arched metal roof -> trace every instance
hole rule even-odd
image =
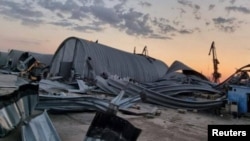
[[[164,76],[167,71],[168,67],[165,63],[161,61],[147,56],[134,54],[119,50],[102,44],[82,39],[75,37],[69,37],[62,42],[55,53],[51,62],[50,68],[50,72],[53,76],[60,75],[60,72],[65,71],[69,73],[72,68],[78,74],[82,77],[88,77],[88,73],[90,68],[88,64],[89,63],[93,69],[94,73],[98,75],[105,73],[113,75],[117,75],[121,77],[129,77],[137,81],[144,82],[155,81],[159,79]]]

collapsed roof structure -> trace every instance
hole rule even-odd
[[[250,77],[249,73],[250,71],[249,67],[250,69],[250,64],[246,64],[248,65],[245,65],[238,69],[230,76],[225,80],[219,84],[215,86],[219,89],[223,90],[223,89],[228,87],[230,85],[235,85],[250,86]]]
[[[32,60],[30,59],[37,60],[42,63],[46,65],[47,66],[49,65],[53,56],[54,55],[48,54],[43,54],[32,52],[28,52],[19,50],[15,50],[13,49],[8,52],[10,53],[4,54],[3,52],[4,60],[1,64],[6,65],[1,67],[8,67],[8,69],[14,70],[18,70],[18,68],[23,68],[24,65],[28,65],[29,61]],[[24,67],[29,67],[27,66],[26,66]],[[2,57],[2,52],[1,55]],[[26,62],[27,64],[25,64]]]
[[[176,71],[181,70],[183,74],[188,75],[193,75],[203,80],[209,81],[208,80],[203,74],[202,74],[196,71],[183,63],[179,61],[174,61],[170,66],[167,72],[165,77],[168,76],[166,77],[173,75],[171,74],[175,74],[176,76]]]
[[[0,69],[1,73],[10,74],[14,74],[34,80],[39,80],[42,78],[47,76],[47,73],[49,65],[53,56],[54,55],[48,54],[42,54],[33,52],[29,52],[17,50],[13,50],[13,49],[6,53],[0,53]]]
[[[50,66],[50,72],[52,76],[62,76],[66,79],[70,77],[71,71],[74,71],[74,74],[78,75],[82,78],[90,78],[94,75],[108,74],[113,75],[117,75],[121,77],[129,77],[137,81],[142,82],[152,82],[158,80],[166,74],[168,66],[163,62],[159,60],[144,55],[134,54],[126,52],[104,45],[95,42],[89,41],[75,37],[69,37],[62,42],[55,53]]]

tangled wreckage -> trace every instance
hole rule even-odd
[[[96,115],[86,135],[85,141],[98,140],[135,141],[140,134],[141,130],[115,114],[119,111],[132,114],[146,114],[135,112],[129,109],[135,105],[142,102],[170,108],[193,110],[217,110],[224,106],[227,102],[226,88],[232,84],[243,84],[242,79],[250,78],[246,76],[242,77],[234,75],[225,82],[218,84],[209,81],[205,76],[179,61],[175,61],[169,66],[161,61],[144,54],[129,53],[95,42],[89,41],[75,37],[69,37],[62,42],[56,51],[54,55],[47,55],[13,50],[8,53],[1,53],[1,60],[6,60],[1,63],[1,71],[3,74],[14,75],[17,77],[15,84],[1,84],[0,88],[11,88],[16,89],[11,93],[0,94],[0,137],[7,137],[11,131],[17,129],[21,130],[21,137],[23,141],[37,141],[42,139],[46,141],[50,140],[59,141],[60,139],[46,111],[63,113],[78,111],[96,111]],[[244,71],[238,70],[237,73]]]

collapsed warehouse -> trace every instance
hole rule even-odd
[[[174,109],[199,110],[216,110],[221,108],[226,102],[226,94],[224,89],[228,83],[220,86],[208,80],[205,76],[179,61],[175,61],[169,66],[161,61],[151,57],[146,54],[138,54],[125,52],[96,42],[89,41],[75,37],[69,37],[60,44],[54,55],[47,55],[35,53],[18,51],[13,50],[8,55],[4,66],[1,68],[3,73],[16,74],[11,72],[17,72],[18,76],[22,77],[25,75],[20,75],[28,72],[32,74],[29,68],[33,68],[34,61],[44,65],[32,70],[38,72],[34,77],[44,76],[39,79],[32,79],[32,82],[39,86],[39,90],[33,92],[38,97],[35,106],[32,104],[25,104],[25,109],[33,109],[41,111],[65,112],[80,111],[94,111],[108,113],[115,117],[117,111],[127,112],[134,114],[138,114],[128,109],[138,103],[143,102]],[[12,101],[7,104],[0,98],[0,113],[5,113],[0,115],[1,122],[0,131],[0,137],[5,137],[11,131],[21,122],[28,123],[24,119],[30,116],[23,117],[19,115],[17,120],[7,120],[10,119],[16,119],[16,115],[12,114],[11,109],[7,109],[10,105],[15,107],[20,99],[16,98],[13,103],[13,98],[4,98]],[[46,112],[39,114],[46,119],[47,127],[43,129],[35,128],[23,127],[22,140],[28,141],[28,138],[35,138],[35,135],[31,137],[33,130],[45,134],[50,130],[54,135],[54,140],[60,140]],[[131,137],[120,130],[114,128],[108,125],[106,127],[127,139],[123,140],[136,140],[140,133],[140,130],[128,124],[129,128],[137,133]],[[96,119],[101,120],[92,124],[97,128],[90,128],[88,133],[86,139],[99,139],[99,135],[93,133],[91,130],[101,129],[100,121],[105,122],[101,117],[106,117],[98,113]],[[15,88],[22,92],[22,85]],[[33,122],[29,121],[27,126]],[[24,79],[29,83],[31,81]]]
[[[43,73],[47,72],[53,55],[49,54],[44,54],[32,52],[17,50],[11,49],[8,53],[4,52],[1,52],[1,62],[0,66],[2,74],[3,73],[7,73],[17,74],[28,77],[30,79],[36,79],[41,77]]]

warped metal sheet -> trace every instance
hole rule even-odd
[[[106,92],[113,93],[111,94],[115,94],[119,93],[119,90],[114,88],[115,87],[110,87],[108,83],[106,82],[108,81],[103,78],[99,76],[96,76],[96,85],[100,88]]]
[[[39,97],[39,101],[36,107],[37,110],[42,110],[47,109],[45,110],[62,111],[66,111],[64,112],[71,111],[78,111],[91,110],[107,112],[110,107],[110,103],[111,105],[112,103],[110,100],[87,95],[77,96],[60,96],[44,95],[40,95]],[[133,97],[131,97],[121,98],[121,95],[116,96],[113,101],[115,101],[114,104],[118,106],[118,108],[127,108],[131,106],[135,103],[139,101],[140,101],[140,97],[138,95]]]
[[[85,93],[89,90],[94,88],[93,87],[86,85],[84,81],[82,80],[77,79],[77,81],[76,79],[79,89],[68,89],[69,92],[76,93]]]
[[[10,94],[6,95],[0,96],[0,137],[4,137],[5,136],[12,130],[24,119],[25,119],[30,116],[33,110],[36,105],[38,96],[38,86],[29,84],[27,84],[19,87],[19,89]]]
[[[10,105],[9,105],[5,107],[0,109],[0,137],[4,137],[5,136],[19,124],[21,120],[21,116],[19,111],[16,105],[17,104],[12,104]]]
[[[198,85],[186,84],[181,84],[183,85],[167,86],[160,86],[162,87],[151,88],[151,90],[156,91],[162,93],[174,92],[183,91],[183,90],[186,91],[191,91],[189,92],[196,91],[204,92],[217,93],[221,93],[221,92],[217,90],[212,88],[213,87],[206,87]]]
[[[150,90],[146,90],[144,94],[145,94],[144,96],[142,91],[142,99],[148,102],[164,106],[169,107],[181,108],[185,109],[189,109],[193,110],[194,109],[201,110],[210,109],[222,106],[225,101],[225,99],[223,98],[215,100],[199,101],[187,100],[173,97],[159,93]]]
[[[170,66],[167,72],[167,73],[171,73],[176,71],[179,70],[194,70],[183,63],[179,61],[174,61]]]
[[[26,124],[22,125],[22,131],[21,129],[22,135],[22,141],[59,141],[61,140],[55,129],[55,128],[52,123],[46,111],[43,112],[43,113],[33,118],[29,121],[26,121]]]
[[[107,110],[109,106],[109,101],[104,99],[98,98],[91,96],[86,95],[80,96],[58,96],[44,95],[40,95],[39,98],[39,102],[36,107],[36,109],[40,110],[44,110],[44,109],[48,110],[63,111],[79,111],[90,110],[107,111]]]
[[[205,80],[201,78],[196,76],[197,75],[188,75],[178,72],[171,72],[173,73],[166,74],[162,79],[157,81],[158,82],[148,83],[143,83],[143,84],[151,86],[158,85],[162,83],[162,84],[169,85],[173,84],[177,83],[175,84],[181,84],[179,83],[183,84],[185,83],[185,84],[189,83],[190,84],[194,84],[210,86],[214,86],[216,85],[212,82],[208,80]]]
[[[114,104],[118,106],[118,109],[125,109],[130,107],[136,103],[140,101],[141,101],[141,99],[139,95],[131,96],[126,95],[125,91],[123,90],[121,90],[121,92],[116,97],[111,100],[110,104]]]
[[[195,101],[178,98],[166,95],[146,88],[141,85],[132,83],[131,82],[128,88],[127,86],[126,92],[130,93],[132,95],[141,95],[142,99],[142,101],[145,101],[159,105],[160,105],[173,108],[174,107],[175,108],[194,109],[198,109],[200,110],[209,109],[221,106],[225,101],[225,97],[222,97],[218,99],[214,100]],[[121,90],[126,86],[128,82],[126,82],[118,80],[112,79],[110,79],[108,80],[111,85]]]
[[[195,75],[205,80],[208,80],[204,75],[200,73],[189,67],[183,63],[179,61],[174,61],[170,66],[167,72],[167,75],[172,73],[178,70],[182,70],[184,74],[190,75],[189,74]]]
[[[59,81],[55,81],[44,79],[43,79],[39,81],[39,89],[46,91],[49,91],[51,89],[57,89],[67,91],[70,89],[74,89],[75,87],[73,86],[58,82]]]
[[[119,100],[118,106],[119,104],[119,108],[124,108],[122,109],[126,108],[124,109],[131,107],[129,106],[135,105],[133,104],[141,101],[141,97],[138,95],[136,96],[125,98],[120,101]]]
[[[108,84],[113,87],[119,90],[123,90],[126,89],[125,93],[130,96],[134,96],[138,94],[135,94],[133,90],[130,89],[133,88],[129,86],[131,85],[130,82],[126,81],[119,80],[111,78],[110,77],[107,81]]]

